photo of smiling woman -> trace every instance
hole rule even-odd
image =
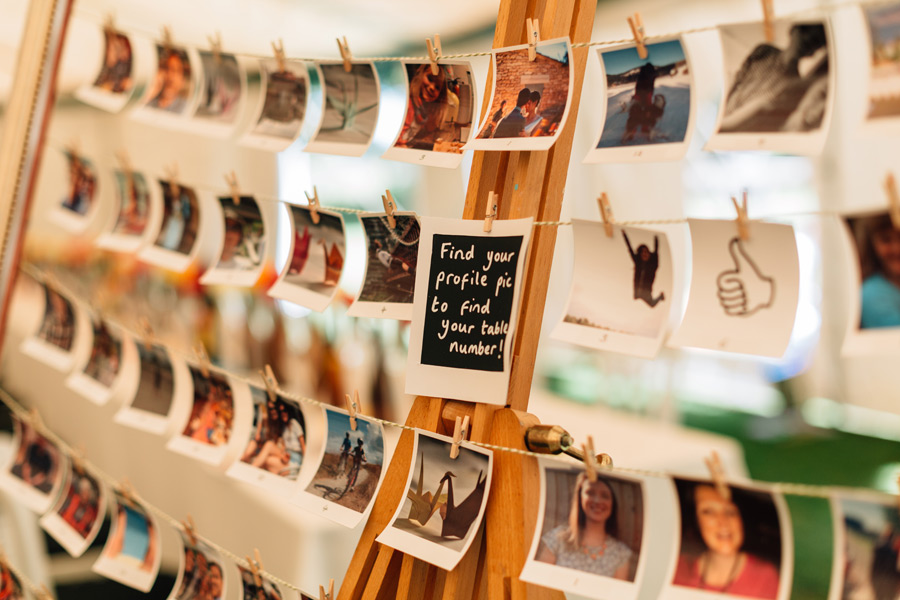
[[[681,546],[673,584],[731,596],[774,600],[778,597],[782,559],[781,523],[773,495],[766,492],[729,486],[731,498],[723,497],[712,483],[675,479],[681,510]]]

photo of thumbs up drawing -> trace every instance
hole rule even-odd
[[[761,309],[770,308],[774,301],[776,285],[774,279],[762,273],[756,263],[748,254],[740,238],[735,236],[729,243],[729,251],[734,267],[721,272],[717,277],[718,295],[719,302],[727,315],[743,317],[752,315]]]

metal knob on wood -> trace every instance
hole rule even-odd
[[[558,455],[564,453],[583,462],[584,455],[581,449],[577,448],[571,435],[559,425],[538,425],[527,428],[525,435],[525,444],[527,449],[532,452],[542,454]],[[609,468],[613,466],[612,458],[607,453],[600,453],[595,457],[599,466]]]

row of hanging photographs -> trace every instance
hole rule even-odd
[[[572,47],[566,38],[537,43],[535,60],[529,60],[528,45],[493,50],[492,102],[476,129],[475,84],[469,62],[441,61],[436,74],[429,60],[403,62],[408,91],[407,107],[400,131],[384,158],[452,168],[460,164],[463,150],[546,150],[553,145],[565,122],[573,94]],[[835,45],[829,19],[805,20],[782,19],[772,22],[773,38],[766,41],[763,22],[719,26],[725,69],[725,93],[715,132],[706,147],[711,150],[770,150],[802,154],[818,154],[824,142],[835,98]],[[693,126],[695,98],[693,72],[684,40],[678,36],[646,44],[647,56],[642,59],[634,43],[597,50],[604,76],[600,107],[603,125],[585,162],[676,160],[685,154]],[[155,73],[132,114],[137,119],[221,137],[232,136],[247,105],[246,58],[217,51],[200,51],[166,41],[155,44]],[[306,151],[359,156],[369,147],[378,117],[380,88],[377,71],[372,61],[342,61],[315,61],[315,67],[323,92],[321,121]],[[260,61],[261,91],[252,119],[239,137],[242,144],[274,151],[283,150],[301,134],[310,88],[306,62],[285,59],[281,54]],[[900,15],[900,3],[861,8],[869,36],[870,75],[866,92],[866,120],[879,125],[900,117],[898,59],[893,50],[900,38],[893,24]],[[97,79],[76,94],[85,101],[110,110],[123,109],[135,87],[132,41],[126,33],[106,28],[104,61]]]
[[[521,579],[592,598],[694,598],[700,589],[722,598],[786,599],[790,596],[795,569],[809,577],[810,558],[795,551],[790,512],[780,487],[752,482],[736,483],[601,470],[594,481],[585,467],[550,458],[542,459],[536,529]],[[381,423],[341,410],[298,403],[269,388],[257,387],[179,359],[163,347],[119,336],[97,321],[88,358],[76,359],[77,345],[62,325],[44,320],[37,334],[25,340],[22,351],[70,374],[67,385],[93,402],[106,402],[115,396],[125,401],[114,421],[170,437],[167,448],[228,470],[227,476],[272,490],[277,495],[351,528],[361,523],[378,492],[388,458]],[[41,525],[70,553],[79,557],[97,536],[109,507],[112,526],[103,551],[93,568],[100,574],[146,592],[153,585],[160,565],[160,523],[128,486],[107,489],[108,477],[85,467],[82,457],[64,451],[40,433],[40,418],[34,412],[28,421],[16,421],[14,452],[0,475],[0,486],[42,516]],[[445,569],[454,569],[478,535],[491,485],[494,452],[461,440],[454,459],[452,438],[417,429],[405,495],[377,541]],[[896,590],[900,520],[895,498],[878,493],[835,489],[829,493],[834,532],[832,571],[818,569],[820,584],[830,581],[831,598],[888,597],[878,590]],[[209,586],[264,587],[268,598],[284,598],[271,582],[255,582],[251,572],[241,568],[238,575],[225,557],[184,527],[179,571],[170,599],[187,600]],[[67,299],[45,285],[46,302],[75,311]]]

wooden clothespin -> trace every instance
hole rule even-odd
[[[119,162],[121,171],[125,175],[127,184],[130,189],[133,185],[133,170],[129,156],[127,152],[124,148],[120,148],[115,154],[116,158]]]
[[[128,502],[132,504],[136,504],[136,493],[133,486],[128,478],[124,478],[118,483],[117,489],[120,495]]]
[[[345,35],[342,39],[338,37],[337,42],[341,57],[343,61],[344,68],[346,72],[350,72],[352,69],[352,62],[353,58]]]
[[[225,173],[224,176],[225,180],[229,187],[230,193],[235,206],[239,206],[241,201],[241,196],[239,184],[234,169],[229,173]]]
[[[390,191],[391,190],[386,190],[386,194],[382,196],[383,205],[387,219],[389,228],[392,229],[396,228],[396,221],[393,215],[396,205],[395,201]]]
[[[431,73],[436,76],[439,72],[439,67],[438,62],[442,54],[442,48],[439,34],[435,34],[434,40],[433,44],[431,38],[426,38],[426,44],[428,56],[431,63]]]
[[[261,562],[260,551],[255,547],[253,551],[255,558],[251,558],[248,554],[245,558],[250,568],[255,583],[257,587],[263,587],[263,581],[260,573],[264,570]]]
[[[598,199],[598,202],[600,211],[600,215],[603,222],[606,235],[611,238],[614,233],[614,225],[615,221],[610,203],[607,195],[604,191]]]
[[[283,46],[283,40],[279,38],[278,42],[273,41],[271,43],[277,66],[279,72],[286,72],[286,58]]]
[[[540,40],[539,23],[538,19],[526,18],[526,33],[528,40],[528,57],[529,61],[534,61],[536,58],[536,47]]]
[[[332,577],[329,581],[327,593],[323,586],[319,585],[319,600],[334,600],[334,580]]]
[[[597,472],[598,466],[592,436],[587,436],[585,443],[582,444],[583,460],[588,479],[592,483],[597,481]]]
[[[80,160],[81,153],[80,150],[80,144],[78,138],[73,138],[65,145],[65,151],[68,153],[72,160]]]
[[[461,442],[466,440],[467,438],[469,423],[469,414],[464,417],[457,416],[455,422],[452,445],[450,451],[450,458],[455,460],[459,454],[459,447]]]
[[[28,412],[28,417],[29,423],[33,429],[39,433],[45,432],[45,426],[40,414],[36,408],[32,407]]]
[[[489,233],[491,232],[494,219],[497,217],[497,212],[499,196],[494,191],[489,192],[488,204],[487,204],[484,222],[483,231]]]
[[[166,167],[165,174],[168,179],[168,183],[171,195],[175,198],[180,197],[180,186],[178,182],[179,171],[177,163],[172,163],[171,165]]]
[[[277,395],[278,383],[275,377],[272,367],[268,364],[266,364],[264,370],[260,370],[259,373],[264,382],[268,395],[270,401],[274,403],[277,399]]]
[[[710,456],[705,458],[705,462],[710,472],[711,479],[719,495],[727,501],[731,501],[731,491],[725,480],[724,470],[719,456],[717,452],[713,451]]]
[[[199,368],[203,377],[208,379],[210,375],[209,372],[209,367],[210,361],[205,346],[201,340],[194,346],[194,351],[198,361]]]
[[[631,29],[639,56],[642,60],[648,58],[648,52],[644,42],[645,34],[642,18],[639,12],[635,12],[633,16],[627,17],[627,21]]]
[[[216,31],[215,36],[207,36],[211,49],[213,55],[216,62],[219,63],[221,62],[222,45],[221,36],[220,32]]]
[[[747,212],[748,196],[748,192],[744,189],[742,196],[742,200],[740,204],[735,197],[730,197],[737,213],[736,221],[737,223],[739,238],[743,241],[747,241],[749,238],[749,221]]]
[[[36,591],[37,596],[37,600],[55,600],[52,594],[45,584],[41,584]]]
[[[354,393],[352,399],[350,394],[346,394],[345,398],[349,415],[349,420],[352,431],[357,431],[357,423],[356,418],[359,412],[360,406],[359,394],[358,390],[354,390]]]
[[[171,50],[173,44],[172,41],[171,29],[167,26],[163,26],[162,31],[162,44],[164,48],[167,52]]]
[[[308,192],[304,192],[308,201],[308,207],[311,219],[314,224],[319,224],[320,218],[318,211],[320,207],[320,201],[317,192],[316,185],[313,188],[313,194],[311,197]]]
[[[774,11],[773,0],[761,0],[762,4],[764,33],[766,41],[772,44],[775,40],[774,29]]]
[[[142,342],[146,350],[150,350],[152,348],[154,336],[154,332],[149,320],[146,316],[141,316],[138,320],[137,326],[139,334],[143,338]]]
[[[185,534],[188,538],[189,542],[194,546],[198,546],[198,540],[196,536],[196,528],[195,523],[191,515],[189,513],[184,521],[180,521]]]
[[[103,28],[104,32],[108,33],[112,33],[116,30],[115,23],[115,15],[113,12],[109,12],[104,19],[104,23]]]
[[[894,228],[900,230],[900,194],[898,194],[897,186],[895,178],[892,172],[889,172],[885,179],[884,186],[888,197],[889,207],[889,214]]]
[[[86,471],[84,464],[85,450],[84,444],[79,444],[78,447],[72,449],[70,456],[73,469],[78,473],[83,475]]]

